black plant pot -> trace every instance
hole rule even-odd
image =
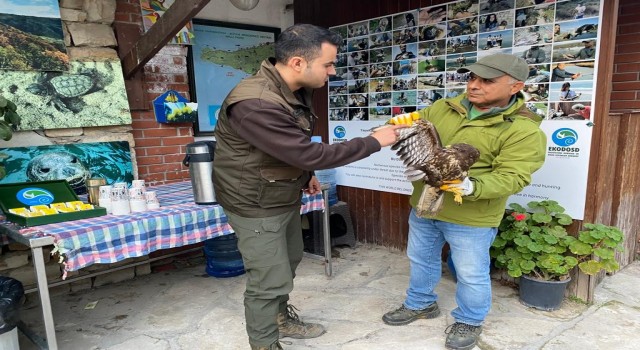
[[[521,276],[519,283],[519,295],[521,303],[529,307],[547,311],[551,311],[559,309],[564,298],[565,291],[568,284],[571,280],[571,278],[561,281],[547,281],[534,279],[526,276]]]

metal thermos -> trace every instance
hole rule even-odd
[[[213,184],[213,162],[215,146],[215,141],[199,141],[186,145],[186,155],[183,161],[183,165],[188,166],[190,174],[193,192],[194,200],[196,204],[212,204],[216,203],[215,194]]]

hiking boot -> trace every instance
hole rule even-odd
[[[412,310],[407,308],[403,305],[399,308],[393,311],[391,311],[383,315],[382,319],[385,324],[395,326],[408,324],[418,319],[431,319],[436,317],[440,315],[440,311],[436,301],[427,307],[421,310]]]
[[[445,331],[447,335],[445,345],[447,349],[462,350],[466,350],[471,349],[475,346],[482,331],[482,326],[474,326],[456,321],[456,323],[449,325]]]
[[[250,344],[251,350],[283,350],[283,349],[279,341],[275,341],[275,342],[268,346],[260,346],[252,344]]]
[[[279,313],[277,320],[280,338],[288,337],[298,339],[305,339],[317,337],[325,333],[325,329],[321,324],[313,323],[306,323],[302,322],[296,312],[297,309],[293,305],[288,305],[286,311],[283,313]]]

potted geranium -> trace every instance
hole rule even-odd
[[[505,268],[509,275],[516,278],[520,277],[520,298],[523,303],[540,309],[551,310],[558,309],[563,299],[566,286],[570,280],[570,271],[577,266],[583,273],[594,275],[604,270],[611,273],[620,267],[615,259],[615,252],[621,249],[621,243],[624,237],[623,233],[615,227],[598,224],[584,224],[583,229],[575,236],[569,235],[566,229],[573,221],[571,217],[563,212],[566,210],[555,201],[546,200],[527,203],[528,208],[512,203],[500,225],[498,234],[491,248],[491,254],[497,268]]]

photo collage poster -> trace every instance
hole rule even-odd
[[[547,120],[591,120],[600,10],[600,0],[465,0],[427,7],[330,28],[343,37],[343,44],[339,48],[335,75],[329,80],[329,121],[385,121],[397,114],[410,112],[430,106],[436,100],[464,93],[469,73],[457,73],[457,69],[475,62],[482,57],[496,53],[512,54],[524,58],[529,64],[530,72],[522,92],[530,109]]]

